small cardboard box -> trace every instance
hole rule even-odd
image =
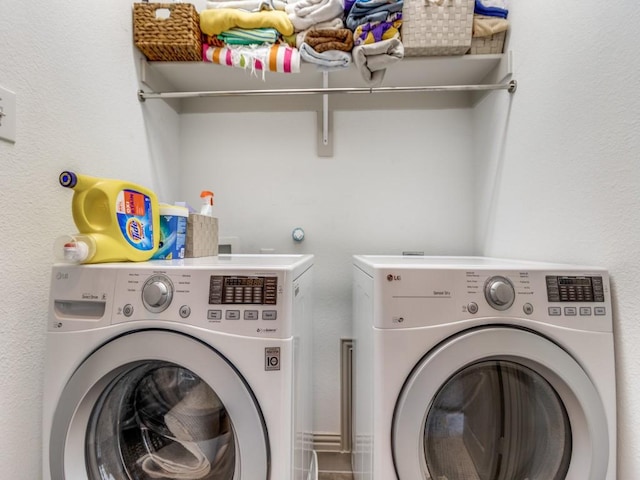
[[[185,258],[189,258],[209,256],[218,256],[218,219],[210,216],[191,213],[187,220],[187,229],[185,251]]]

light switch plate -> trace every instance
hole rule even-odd
[[[0,139],[15,143],[16,137],[16,94],[0,86]]]

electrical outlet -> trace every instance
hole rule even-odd
[[[0,86],[0,139],[1,139],[11,142],[15,142],[16,138],[16,94]]]

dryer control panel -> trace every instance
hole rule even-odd
[[[609,332],[612,328],[612,310],[608,272],[602,268],[483,259],[475,262],[462,258],[457,262],[447,262],[436,258],[389,259],[363,256],[356,266],[372,279],[371,291],[376,293],[379,303],[374,315],[374,326],[378,328],[403,329],[437,325],[443,322],[458,322],[483,318],[489,323],[521,323],[526,326],[529,321],[541,322],[577,330]]]
[[[605,302],[603,276],[564,276],[546,275],[547,296],[549,302]]]

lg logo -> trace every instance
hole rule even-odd
[[[399,275],[388,274],[387,277],[386,277],[389,282],[394,281],[399,281],[401,280],[401,276]]]

